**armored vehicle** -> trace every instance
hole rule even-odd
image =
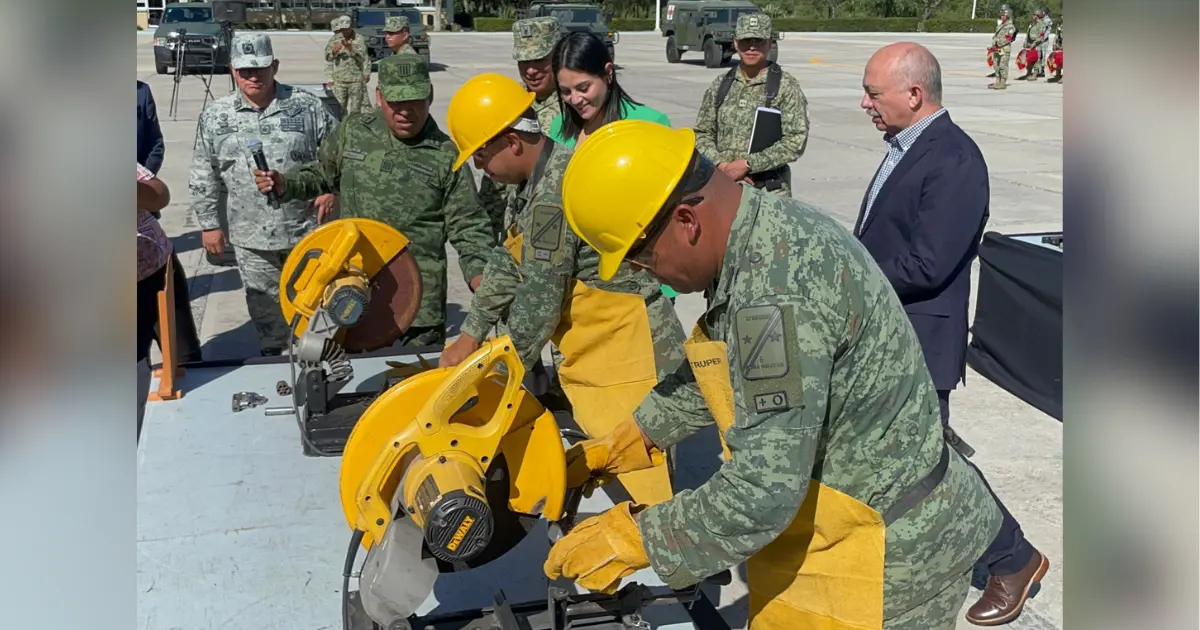
[[[410,43],[417,52],[424,57],[427,65],[430,61],[430,39],[424,25],[421,13],[415,6],[400,6],[398,7],[376,7],[356,8],[352,10],[351,17],[354,29],[366,39],[370,58],[373,63],[393,54],[386,44],[383,30],[387,16],[406,16],[409,24]]]
[[[671,0],[664,12],[662,23],[662,33],[666,38],[666,58],[669,63],[678,63],[684,51],[703,51],[706,68],[717,68],[727,62],[736,52],[733,46],[736,25],[739,15],[763,12],[757,5],[745,0]],[[777,61],[779,33],[773,32],[772,37],[772,46],[768,56],[769,61]]]
[[[213,4],[205,2],[168,3],[164,8],[162,21],[154,32],[153,41],[155,63],[157,74],[168,74],[168,68],[173,68],[182,63],[184,72],[228,72],[230,58],[229,43],[222,35],[222,25],[214,20]],[[181,41],[187,45],[181,45],[180,30],[184,33]]]
[[[606,45],[610,58],[615,62],[615,46],[619,41],[619,33],[608,27],[611,16],[605,13],[599,5],[585,2],[570,2],[563,0],[532,0],[527,8],[517,11],[517,19],[548,16],[555,16],[560,22],[562,35],[577,31],[590,32],[602,40]]]

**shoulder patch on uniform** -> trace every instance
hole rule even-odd
[[[548,260],[550,253],[558,251],[561,246],[565,222],[564,214],[560,207],[545,203],[540,203],[531,207],[531,226],[529,243],[535,250],[535,256],[540,260]]]
[[[739,309],[734,316],[734,343],[737,349],[738,365],[744,404],[750,413],[759,413],[784,410],[801,406],[803,399],[803,382],[798,363],[793,360],[799,349],[795,335],[795,318],[789,306],[759,305]]]

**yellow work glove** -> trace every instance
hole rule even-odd
[[[643,441],[641,430],[631,416],[617,426],[606,437],[581,441],[571,446],[566,453],[567,479],[567,488],[575,488],[581,486],[597,473],[612,475],[646,469],[661,464],[664,460],[664,454],[656,448],[648,452]]]
[[[552,580],[565,576],[589,591],[611,594],[615,593],[622,579],[650,565],[642,543],[642,538],[632,515],[630,502],[623,502],[604,513],[581,522],[553,546],[544,565],[544,573]]]

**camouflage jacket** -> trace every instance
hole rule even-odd
[[[410,240],[422,277],[422,303],[414,327],[443,325],[447,290],[447,241],[455,247],[463,277],[468,282],[482,273],[493,243],[484,211],[479,204],[473,178],[465,169],[452,170],[457,151],[453,143],[430,116],[420,136],[406,140],[396,139],[379,113],[355,114],[342,121],[337,133],[321,145],[317,160],[285,172],[284,198],[309,200],[326,193],[339,193],[342,217],[360,217],[379,220],[396,228]]]
[[[546,139],[533,175],[512,197],[519,202],[511,232],[522,235],[521,261],[519,265],[504,247],[495,248],[462,329],[463,333],[481,340],[502,315],[514,344],[528,371],[539,359],[543,349],[559,325],[563,309],[569,301],[572,281],[577,280],[600,290],[641,295],[645,301],[655,350],[656,367],[660,380],[682,370],[691,373],[683,351],[684,332],[670,302],[662,294],[659,283],[643,271],[636,271],[626,263],[609,282],[599,279],[599,254],[580,239],[566,223],[561,200],[561,180],[574,149]],[[704,402],[693,401],[692,413],[701,413]]]
[[[992,42],[992,46],[1001,52],[1010,52],[1011,48],[1011,43],[1016,39],[1017,33],[1016,27],[1010,21],[1006,21],[999,26],[993,36]]]
[[[511,223],[511,216],[505,214],[510,202],[510,194],[517,187],[498,184],[484,174],[479,187],[481,201],[492,222],[493,228],[498,238],[502,240],[505,227]],[[552,96],[542,101],[535,100],[532,106],[536,113],[543,135],[547,135],[553,120],[560,112],[558,96]]]
[[[777,96],[771,106],[781,112],[783,138],[772,146],[751,156],[747,154],[757,108],[765,104],[767,71],[763,71],[753,80],[749,79],[739,69],[719,112],[715,112],[715,96],[723,79],[723,74],[715,79],[705,93],[695,122],[696,146],[701,153],[716,163],[746,159],[751,174],[782,168],[785,187],[779,194],[790,195],[791,172],[789,164],[802,156],[806,148],[809,124],[806,98],[794,76],[784,71]],[[719,114],[719,131],[716,122]]]
[[[806,497],[811,477],[883,513],[933,470],[944,448],[937,396],[918,340],[900,301],[874,261],[848,230],[817,208],[743,185],[743,196],[732,226],[720,273],[709,292],[708,309],[700,321],[712,340],[726,343],[736,418],[724,435],[732,456],[704,485],[641,512],[637,518],[652,567],[668,585],[680,589],[747,560],[787,529]],[[981,479],[953,450],[947,474],[931,495],[886,529],[884,584],[885,619],[925,601],[969,570],[999,529],[1001,515]],[[647,399],[635,413],[636,421],[657,446],[666,448],[713,421],[709,412],[693,413],[676,405],[695,407],[696,385],[668,379],[655,388],[675,394]]]
[[[399,50],[393,53],[397,55],[404,54],[411,54],[415,55],[419,54],[416,50],[411,44],[406,42]]]
[[[1063,49],[1063,26],[1061,23],[1058,27],[1055,40],[1055,48],[1059,49]]]
[[[1045,23],[1040,20],[1033,20],[1027,30],[1026,37],[1024,44],[1024,48],[1040,48],[1044,43],[1048,35]]]
[[[355,33],[353,39],[348,41],[339,33],[334,33],[326,44],[324,57],[326,61],[325,74],[330,81],[337,83],[349,83],[362,82],[363,77],[369,77],[371,73],[371,62],[368,51],[367,41],[361,34]],[[339,40],[343,43],[342,47],[334,54],[333,47]]]
[[[248,140],[257,139],[262,142],[264,155],[269,166],[281,171],[314,159],[321,142],[336,130],[338,123],[328,112],[318,97],[304,90],[277,83],[275,99],[260,112],[238,92],[217,99],[201,113],[189,177],[192,210],[202,231],[221,228],[218,210],[222,195],[227,193],[228,241],[245,248],[280,251],[290,248],[315,227],[315,213],[307,199],[281,203],[278,209],[270,207],[267,196],[258,192],[253,179],[254,161],[246,149]]]

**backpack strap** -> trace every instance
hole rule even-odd
[[[765,107],[771,107],[774,100],[778,95],[782,78],[782,70],[778,64],[773,62],[769,64],[765,92]]]
[[[714,138],[719,134],[719,110],[731,88],[739,66],[735,66],[726,73],[718,87],[716,94],[714,96]]]

